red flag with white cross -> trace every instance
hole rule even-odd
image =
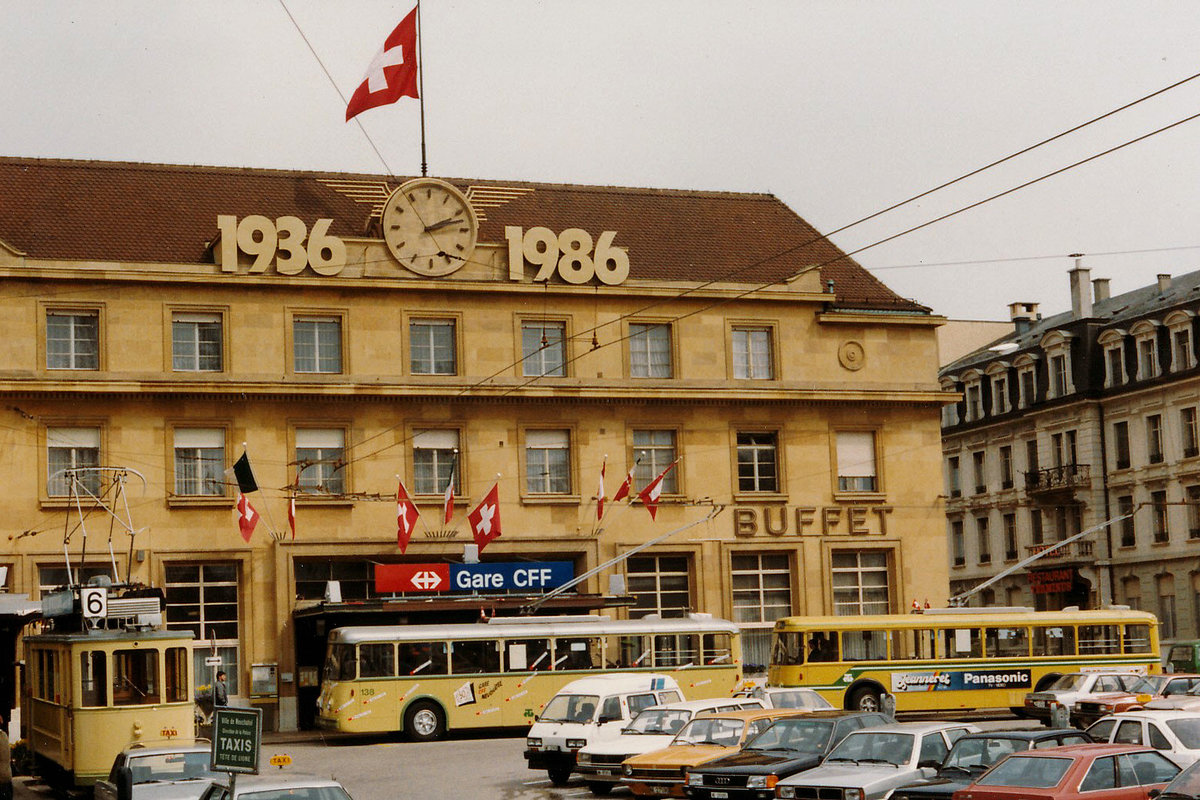
[[[418,98],[417,18],[415,6],[387,38],[367,69],[366,76],[349,100],[346,111],[346,122],[365,110],[397,102],[402,97]]]
[[[498,484],[494,484],[492,488],[476,508],[468,514],[468,519],[475,542],[481,553],[487,544],[501,535],[501,525],[498,501]]]

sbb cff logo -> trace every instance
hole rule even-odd
[[[444,591],[450,587],[449,564],[419,564],[413,565],[397,564],[395,565],[376,565],[376,590],[382,593],[407,592],[426,593]]]

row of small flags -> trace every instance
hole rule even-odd
[[[236,505],[240,535],[248,543],[259,520],[259,515],[246,496],[259,488],[245,451],[228,472],[232,472],[238,486]],[[467,517],[473,538],[480,552],[492,541],[501,536],[501,524],[497,481]],[[405,552],[420,514],[402,481],[398,479],[397,494],[397,542],[401,552]],[[663,482],[668,473],[679,462],[675,459],[636,495],[654,521],[661,496]],[[443,524],[449,525],[453,518],[454,488],[453,469],[444,494]],[[631,496],[636,462],[610,500],[615,503]],[[604,482],[606,469],[606,457],[601,467],[597,499],[597,521],[602,520],[607,499]],[[293,491],[288,500],[288,525],[294,541],[296,533],[296,499]]]

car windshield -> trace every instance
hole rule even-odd
[[[215,773],[210,768],[211,755],[209,751],[147,754],[130,757],[127,762],[131,772],[133,784],[138,784],[187,780],[208,780],[222,776],[223,773]]]
[[[1080,674],[1066,674],[1057,679],[1047,690],[1052,692],[1063,691],[1081,691],[1084,687],[1089,677],[1088,675]]]
[[[736,746],[739,742],[745,725],[744,720],[715,717],[701,717],[693,720],[677,734],[675,739],[671,742],[671,746],[679,746],[705,744],[714,744],[728,746]]]
[[[989,771],[977,779],[976,784],[980,785],[1034,788],[1050,788],[1058,785],[1074,761],[1068,758],[1022,756],[1018,754],[998,764]]]
[[[834,726],[833,722],[824,720],[784,719],[778,721],[746,744],[745,750],[786,750],[818,754],[823,753],[828,742]]]
[[[912,757],[915,739],[912,734],[879,731],[877,732],[858,732],[852,733],[840,742],[828,756],[828,761],[845,760],[866,763],[887,763],[895,765],[906,764]]]
[[[538,718],[539,721],[552,722],[573,722],[584,723],[592,721],[595,711],[599,704],[599,697],[595,695],[573,695],[560,694],[552,698]]]
[[[323,786],[317,787],[296,786],[268,790],[237,793],[238,800],[352,800],[347,792],[339,786]]]
[[[800,689],[774,692],[769,694],[771,705],[776,708],[818,710],[834,708],[831,704],[815,691]]]
[[[1193,797],[1200,796],[1200,762],[1196,762],[1181,772],[1168,784],[1163,788],[1161,796],[1168,797],[1178,797],[1182,796]]]
[[[1190,750],[1200,749],[1200,718],[1181,718],[1168,720],[1165,723],[1181,742],[1184,747]]]
[[[673,734],[678,732],[691,717],[691,712],[682,710],[658,709],[650,709],[642,712],[624,729],[623,733],[634,734]]]
[[[1137,694],[1159,694],[1171,676],[1166,675],[1162,676],[1146,676],[1139,679],[1129,690],[1130,693]]]
[[[1029,745],[1028,741],[1002,737],[994,738],[961,738],[956,742],[943,763],[943,769],[955,769],[969,771],[981,771],[1008,755],[1018,751],[1028,749]]]

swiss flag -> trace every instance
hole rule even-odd
[[[289,497],[288,510],[288,522],[291,533],[291,537],[293,541],[295,540],[296,530],[296,500],[294,494]]]
[[[602,467],[600,472],[597,499],[597,520],[603,519],[603,513],[606,497],[604,483],[606,467],[606,460],[602,462]]]
[[[637,463],[636,460],[634,465],[628,472],[626,477],[612,498],[613,502],[617,502],[629,496],[631,489],[636,468]]]
[[[402,554],[405,552],[419,515],[417,508],[412,502],[402,482],[398,482],[397,497],[397,542]]]
[[[402,97],[418,98],[418,75],[416,10],[415,6],[385,40],[383,46],[368,67],[365,78],[352,95],[346,110],[346,122],[365,110],[395,102]]]
[[[494,484],[490,491],[475,509],[468,514],[468,521],[475,541],[481,553],[487,544],[501,535],[501,525],[498,501],[498,484]]]
[[[236,507],[239,515],[238,522],[241,535],[245,542],[249,543],[252,534],[259,519],[259,515],[249,502],[248,498],[244,494],[239,492],[237,499]]]
[[[662,482],[669,471],[674,467],[677,462],[672,462],[652,481],[640,492],[638,496],[650,514],[652,519],[656,519],[656,511],[662,490]]]

